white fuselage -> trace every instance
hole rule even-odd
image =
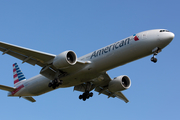
[[[89,63],[84,67],[79,68],[79,70],[77,70],[71,74],[67,76],[62,78],[63,82],[63,84],[59,86],[62,88],[64,87],[68,87],[78,85],[82,83],[87,82],[96,77],[101,73],[130,62],[149,55],[152,54],[152,50],[157,47],[161,48],[162,49],[170,43],[174,37],[174,34],[171,32],[160,32],[160,29],[155,29],[157,30],[152,30],[141,32],[137,34],[124,39],[112,44],[95,51],[79,58],[78,59],[78,60],[83,61],[87,61],[91,62]],[[39,74],[40,75],[38,75],[27,80],[21,82],[20,84],[24,84],[22,85],[25,86],[12,96],[37,96],[50,91],[54,89],[48,87],[48,84],[51,80]],[[9,92],[9,97],[13,95]]]

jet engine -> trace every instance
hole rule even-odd
[[[131,81],[129,77],[124,75],[120,76],[119,76],[110,81],[109,84],[108,89],[112,92],[122,91],[128,89],[131,85]]]
[[[53,66],[54,66],[58,69],[60,69],[71,66],[72,65],[76,64],[77,60],[77,56],[76,56],[75,52],[71,51],[67,51],[63,52],[56,56],[53,61]]]

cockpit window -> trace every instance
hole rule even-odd
[[[160,32],[170,32],[167,30],[160,30]]]

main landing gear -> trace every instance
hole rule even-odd
[[[81,96],[80,94],[79,97],[80,100],[83,99],[83,101],[87,101],[85,100],[88,99],[93,96],[93,93],[88,91],[84,92]]]
[[[156,57],[159,52],[161,52],[161,49],[157,47],[152,50],[153,54],[153,57],[151,59],[152,62],[156,63],[157,62],[157,58]]]
[[[54,90],[57,86],[58,88],[60,84],[61,85],[63,82],[63,81],[58,79],[54,79],[53,81],[48,84],[48,87],[52,87]]]
[[[60,80],[61,78],[67,76],[67,73],[60,70],[59,70],[56,72],[55,79],[51,81],[48,85],[48,87],[53,87],[51,88],[56,89],[56,87],[60,87],[58,86],[63,84],[63,80]]]
[[[79,98],[80,100],[83,99],[83,101],[87,101],[85,100],[88,99],[94,95],[92,94],[94,93],[90,92],[92,85],[89,81],[87,84],[86,82],[85,92],[81,95],[79,95]]]

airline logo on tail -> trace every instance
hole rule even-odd
[[[18,83],[19,81],[26,80],[25,76],[24,75],[17,64],[18,63],[14,63],[13,66],[13,75],[14,81],[14,85]]]

